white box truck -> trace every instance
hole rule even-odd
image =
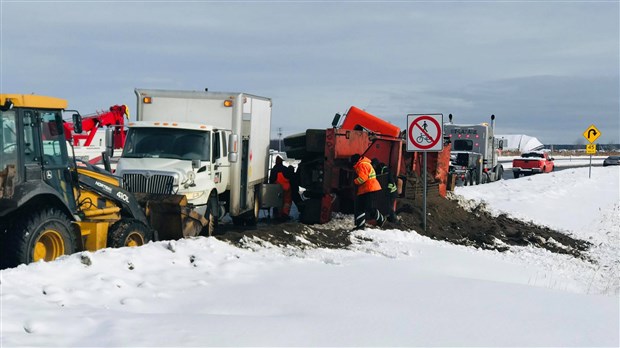
[[[228,212],[235,224],[251,225],[256,223],[260,207],[259,198],[262,184],[267,182],[272,104],[271,99],[243,93],[135,89],[137,100],[136,122],[129,123],[126,142],[116,168],[116,174],[122,177],[125,185],[132,192],[169,195],[173,194],[184,195],[195,210],[209,220],[208,233],[212,234],[219,219]]]

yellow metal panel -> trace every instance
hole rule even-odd
[[[110,223],[111,222],[105,221],[96,222],[92,221],[80,221],[76,222],[80,228],[82,237],[85,237],[84,245],[85,249],[91,251],[95,251],[107,247],[107,236]]]
[[[10,99],[13,103],[15,107],[28,107],[33,108],[56,109],[66,109],[68,105],[67,100],[53,97],[36,95],[12,94],[0,94],[0,105],[4,105],[6,99]]]
[[[114,207],[118,206],[111,200],[106,198],[95,192],[88,189],[82,188],[80,192],[78,203],[81,210],[87,210],[107,208]],[[98,203],[100,198],[104,200],[105,204],[103,207],[98,207]]]

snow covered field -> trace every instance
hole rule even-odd
[[[593,167],[590,180],[587,167],[470,187],[458,187],[455,193],[468,206],[466,199],[485,202],[494,214],[504,213],[551,227],[593,243],[589,254],[593,263],[531,247],[512,247],[510,252],[485,251],[432,240],[413,232],[367,230],[359,232],[350,250],[301,250],[258,244],[243,250],[211,238],[152,243],[139,248],[108,249],[72,255],[50,263],[38,263],[1,271],[1,345],[38,347],[183,346],[610,346],[619,347],[620,189],[620,167]]]

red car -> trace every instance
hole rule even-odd
[[[535,151],[522,154],[520,158],[514,158],[512,168],[515,179],[522,175],[529,175],[537,173],[543,173],[550,172],[554,170],[554,159],[546,152]]]

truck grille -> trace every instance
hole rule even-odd
[[[173,190],[174,177],[169,175],[152,175],[148,177],[142,174],[124,174],[123,177],[124,184],[126,189],[131,192],[149,193],[156,194],[172,194]]]

